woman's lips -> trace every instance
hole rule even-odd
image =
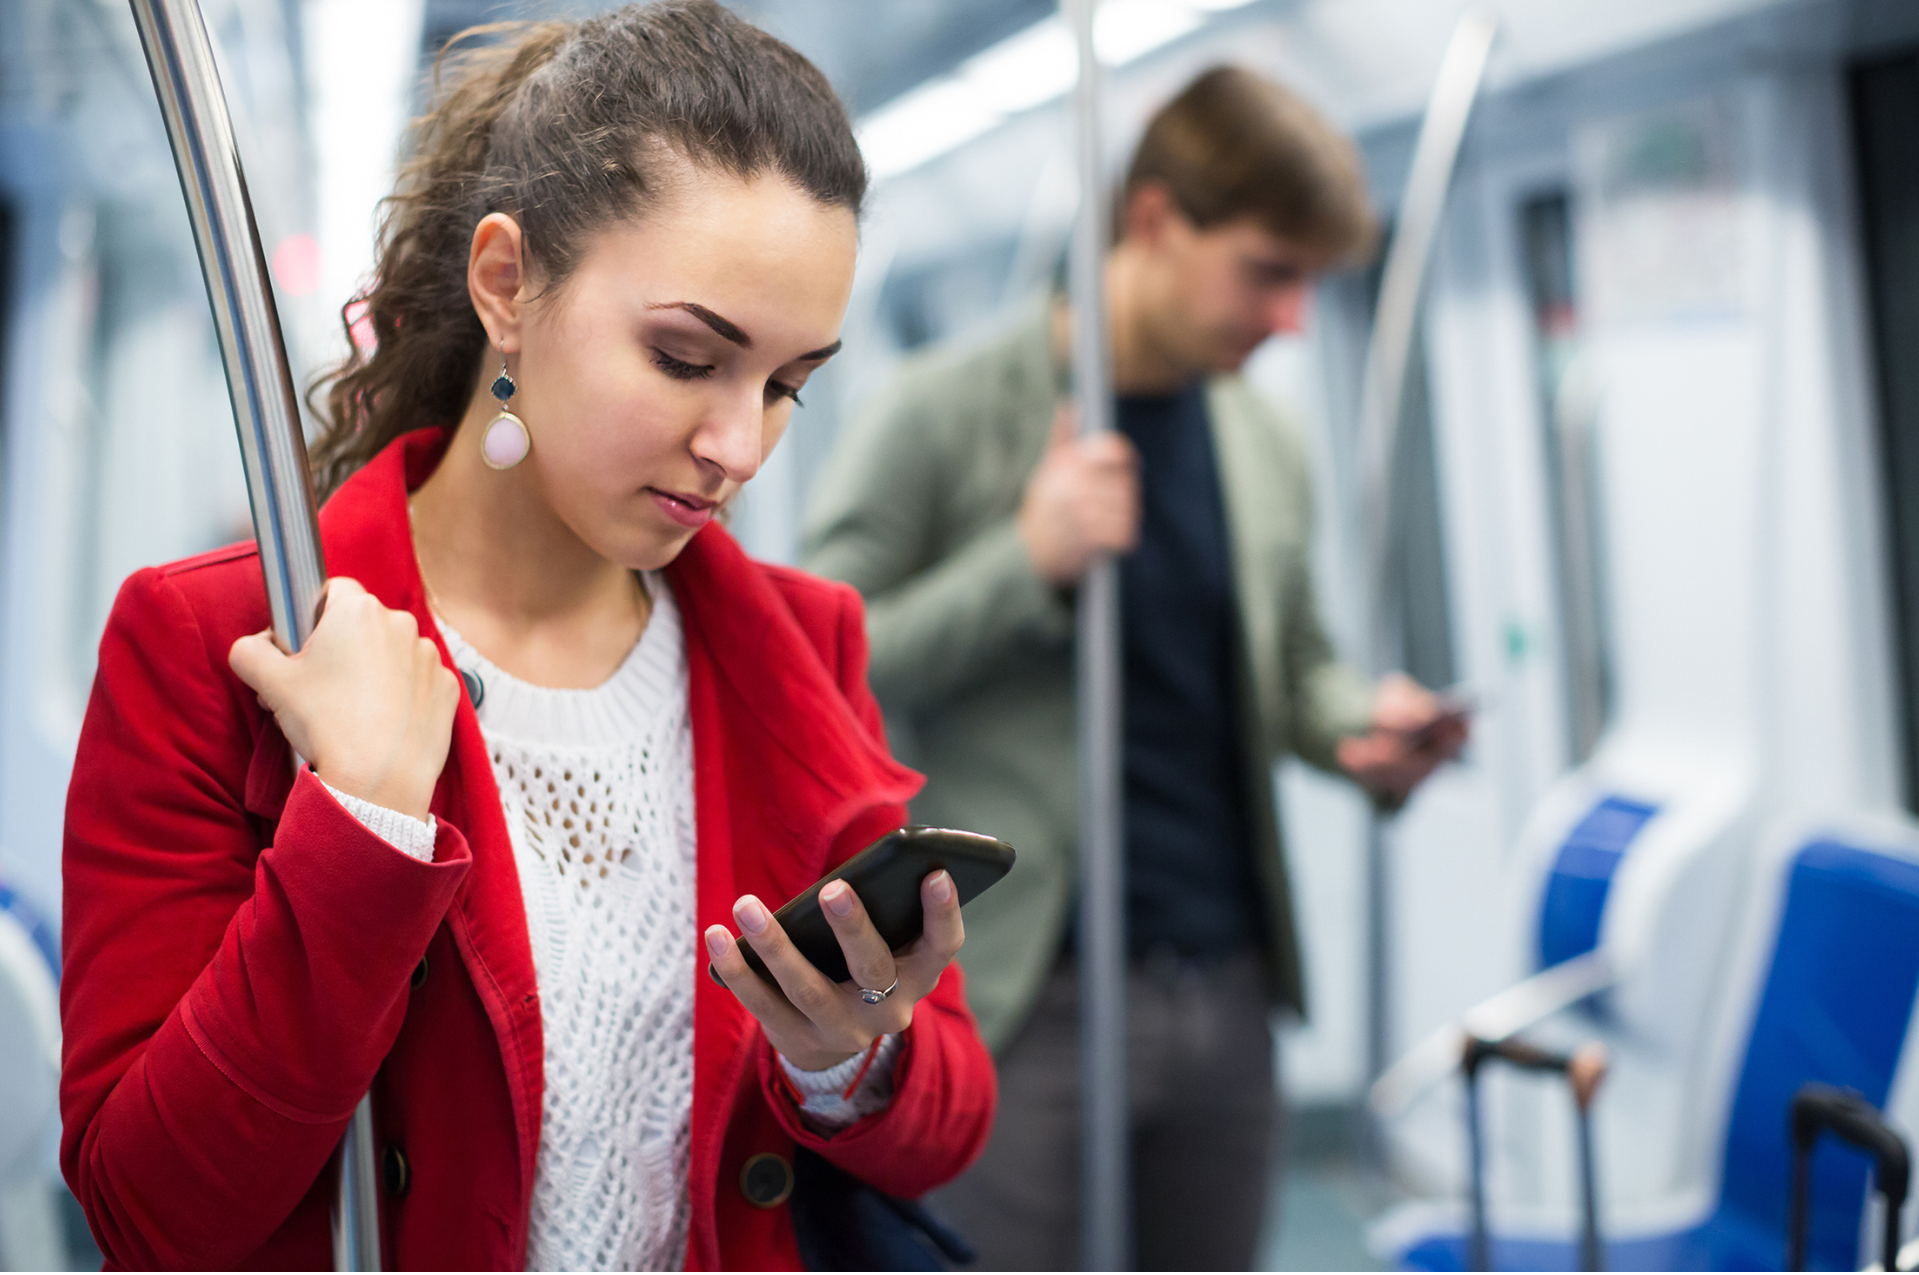
[[[717,503],[693,496],[669,492],[654,487],[646,490],[661,511],[670,519],[682,526],[696,529],[705,525],[711,519]]]

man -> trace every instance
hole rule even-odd
[[[929,778],[914,819],[986,831],[1018,847],[1015,872],[967,910],[969,997],[1001,1069],[1001,1115],[986,1155],[937,1202],[980,1246],[986,1268],[1078,1267],[1077,987],[1071,942],[1075,899],[1074,586],[1099,554],[1121,554],[1129,1013],[1137,1261],[1141,1268],[1248,1269],[1255,1253],[1277,1114],[1268,1008],[1303,1005],[1297,941],[1270,780],[1283,751],[1353,777],[1384,803],[1397,803],[1464,741],[1465,724],[1402,676],[1372,688],[1335,662],[1318,618],[1308,566],[1313,517],[1308,460],[1296,433],[1236,375],[1268,336],[1301,330],[1316,274],[1365,253],[1375,234],[1354,147],[1286,90],[1244,69],[1219,68],[1200,76],[1150,122],[1127,175],[1106,279],[1119,429],[1105,437],[1073,438],[1065,410],[1069,316],[1061,299],[1045,298],[984,344],[919,358],[846,436],[821,483],[807,531],[807,568],[855,584],[868,599],[872,685]]]

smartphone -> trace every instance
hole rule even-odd
[[[1415,749],[1429,746],[1444,728],[1470,718],[1481,707],[1478,695],[1468,687],[1461,686],[1435,692],[1440,711],[1438,716],[1424,726],[1408,734],[1408,740]]]
[[[801,954],[832,981],[841,983],[851,977],[839,941],[822,910],[818,893],[829,881],[845,880],[864,905],[872,924],[891,950],[898,951],[920,936],[924,925],[919,890],[925,877],[942,868],[951,874],[962,906],[1006,875],[1017,857],[1012,846],[981,834],[929,827],[907,827],[886,835],[821,878],[773,914]],[[772,981],[772,976],[758,954],[742,936],[736,943],[747,964],[759,975]],[[724,985],[716,969],[709,964],[709,976]]]

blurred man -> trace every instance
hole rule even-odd
[[[1018,847],[1015,872],[967,909],[969,1000],[1001,1065],[1001,1116],[983,1160],[938,1203],[980,1246],[986,1268],[1078,1267],[1077,987],[1071,933],[1075,908],[1074,586],[1099,554],[1121,556],[1129,1015],[1137,1259],[1140,1268],[1246,1269],[1254,1258],[1278,1113],[1268,1009],[1303,1006],[1298,948],[1271,782],[1271,766],[1284,751],[1352,777],[1383,803],[1396,804],[1464,741],[1465,724],[1403,676],[1371,688],[1335,661],[1318,617],[1308,568],[1313,517],[1308,459],[1295,430],[1236,375],[1249,354],[1271,335],[1301,331],[1316,275],[1367,252],[1375,234],[1355,147],[1290,93],[1248,71],[1220,67],[1198,78],[1150,122],[1127,175],[1106,279],[1119,429],[1103,437],[1075,438],[1065,409],[1069,316],[1062,297],[1041,298],[983,345],[935,351],[912,364],[839,446],[809,518],[807,568],[854,584],[868,599],[873,687],[929,777],[914,819],[989,832]]]

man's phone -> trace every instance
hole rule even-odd
[[[831,881],[843,879],[861,900],[874,927],[891,950],[898,951],[919,937],[924,927],[919,885],[932,872],[944,869],[951,875],[962,906],[1003,877],[1012,867],[1016,856],[1013,847],[982,834],[929,827],[907,827],[886,835],[821,878],[773,914],[800,953],[833,982],[845,982],[850,976],[843,951],[818,902],[820,890]],[[747,964],[762,978],[773,979],[759,955],[742,936],[736,943]],[[709,975],[723,984],[716,969],[709,965]]]
[[[1408,742],[1416,749],[1427,747],[1434,742],[1445,728],[1471,718],[1480,708],[1479,697],[1470,688],[1456,687],[1434,693],[1439,709],[1438,715],[1419,729],[1408,733]]]

